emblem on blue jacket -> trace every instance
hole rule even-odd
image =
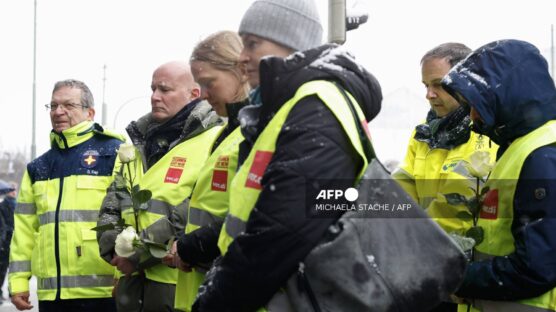
[[[84,153],[81,158],[81,165],[86,168],[93,168],[97,165],[99,153],[95,150],[89,150],[85,152]]]

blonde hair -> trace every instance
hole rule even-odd
[[[223,71],[228,71],[234,74],[241,83],[241,88],[237,92],[237,100],[244,100],[248,95],[250,88],[241,64],[240,65],[239,59],[243,46],[241,39],[238,34],[232,31],[220,31],[210,35],[206,38],[197,44],[192,53],[190,59],[190,63],[194,61],[206,62],[212,65],[215,69]]]

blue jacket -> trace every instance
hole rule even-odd
[[[442,81],[443,87],[457,99],[463,99],[480,114],[483,122],[476,122],[474,130],[487,135],[499,145],[498,158],[503,154],[512,141],[538,128],[548,121],[556,119],[556,89],[553,81],[549,74],[547,62],[540,54],[537,48],[526,42],[515,40],[503,40],[488,44],[478,49],[467,58],[454,67]],[[556,287],[556,210],[554,206],[556,202],[556,146],[548,145],[540,148],[531,153],[523,164],[514,197],[514,219],[512,225],[512,234],[515,240],[515,252],[509,255],[471,263],[468,267],[464,281],[457,294],[463,297],[494,300],[515,300],[536,297]],[[535,190],[543,188],[547,191],[545,197],[536,196]]]

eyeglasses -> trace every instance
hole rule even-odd
[[[51,111],[55,111],[60,107],[65,111],[70,111],[74,110],[78,108],[88,108],[89,106],[81,104],[69,103],[62,104],[52,103],[48,103],[50,104],[45,104],[46,109]]]

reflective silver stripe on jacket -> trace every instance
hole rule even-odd
[[[197,208],[193,207],[189,207],[189,217],[188,221],[189,223],[200,227],[205,226],[218,220],[223,220],[223,218],[216,216],[215,216],[204,210]]]
[[[231,237],[235,239],[239,234],[245,231],[246,226],[246,222],[245,222],[238,218],[230,214],[228,214],[225,219],[225,225],[227,234]]]
[[[149,207],[147,210],[148,212],[162,215],[166,216],[170,215],[173,206],[163,201],[162,201],[154,199],[149,202]]]
[[[89,275],[87,276],[63,276],[60,278],[61,282],[61,288],[74,288],[97,287],[109,287],[113,286],[114,275]],[[53,289],[57,289],[57,277],[52,277],[48,278],[38,278],[37,284],[37,288],[42,290]]]
[[[172,205],[162,201],[154,199],[153,199],[145,203],[149,206],[148,207],[145,211],[156,214],[165,215],[169,215],[170,212],[172,208]],[[122,205],[122,211],[128,210],[133,208],[130,203],[129,207],[128,205]],[[132,201],[128,200],[126,201],[132,203],[130,202]]]
[[[36,210],[36,205],[33,203],[17,203],[16,206],[15,210],[15,214],[19,214],[32,215],[36,214],[37,208]]]
[[[169,213],[173,210],[173,206],[167,203],[157,199],[151,199],[145,204],[148,205],[148,208],[144,210],[147,211],[151,213],[167,216],[172,215]],[[121,211],[125,211],[134,208],[130,205],[128,206],[123,206]]]
[[[31,261],[11,261],[9,264],[9,273],[24,272],[31,272]]]
[[[99,210],[59,210],[58,222],[97,222],[99,218]],[[39,215],[39,224],[43,225],[56,222],[56,211],[50,211],[43,214]]]
[[[549,312],[553,312],[554,310],[547,308],[542,308],[513,301],[501,301],[479,300],[474,300],[474,306],[479,309],[483,312]]]

